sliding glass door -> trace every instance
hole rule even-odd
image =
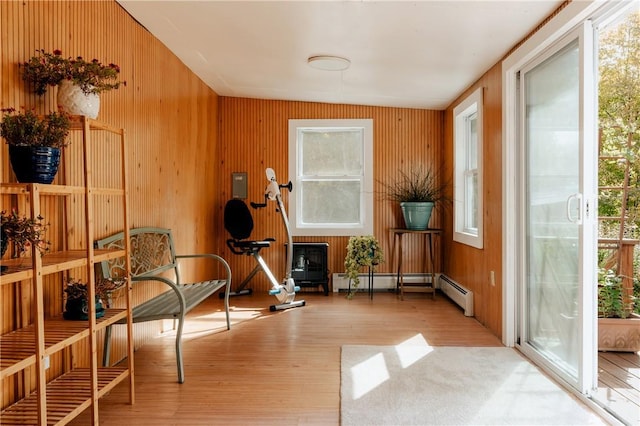
[[[595,268],[596,178],[594,128],[595,111],[591,33],[590,25],[586,24],[521,68],[519,75],[520,166],[518,175],[520,191],[519,210],[520,271],[518,340],[522,351],[583,393],[588,393],[595,383]]]

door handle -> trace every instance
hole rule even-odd
[[[570,222],[575,223],[580,223],[582,218],[581,216],[582,208],[581,204],[582,198],[582,194],[578,193],[570,195],[567,199],[566,204],[566,212],[567,218]],[[572,213],[572,208],[574,200],[577,200],[577,208],[574,210],[577,210],[577,215],[574,217]]]

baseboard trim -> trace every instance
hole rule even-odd
[[[373,292],[391,291],[395,291],[397,284],[397,275],[393,273],[374,273],[373,284]],[[344,273],[334,273],[332,276],[332,285],[334,293],[345,292],[349,290],[349,279],[346,278]],[[405,284],[412,284],[431,283],[432,274],[428,273],[405,273],[404,278]],[[360,282],[357,291],[368,291],[368,273],[359,274]],[[435,273],[435,287],[438,288],[439,278],[440,273]]]

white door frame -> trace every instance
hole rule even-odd
[[[606,2],[597,0],[571,2],[544,26],[502,62],[503,102],[503,137],[502,164],[503,176],[502,180],[503,218],[502,234],[503,238],[503,319],[502,340],[504,345],[511,347],[516,346],[516,340],[518,320],[517,315],[517,271],[518,260],[516,256],[518,244],[517,238],[518,214],[517,180],[518,150],[517,146],[518,136],[517,73],[519,69],[550,46],[591,15]]]

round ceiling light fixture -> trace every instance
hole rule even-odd
[[[350,61],[348,59],[336,56],[326,55],[310,56],[307,61],[310,66],[317,69],[328,71],[342,71],[348,69],[350,65]]]

